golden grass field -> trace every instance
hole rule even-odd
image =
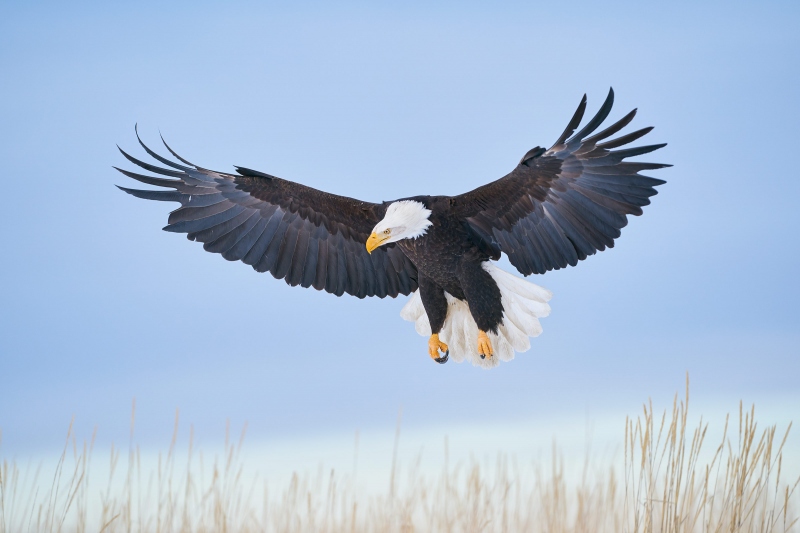
[[[775,426],[758,429],[754,408],[739,407],[738,415],[717,422],[724,428],[721,442],[706,442],[707,422],[688,427],[688,389],[682,398],[676,396],[671,410],[656,413],[651,402],[644,405],[642,413],[624,423],[624,456],[617,465],[583,464],[583,474],[576,482],[567,479],[557,448],[546,467],[534,464],[530,469],[500,452],[494,465],[482,465],[474,461],[443,465],[440,475],[426,476],[415,466],[399,469],[394,456],[387,491],[377,494],[361,494],[347,476],[294,474],[289,483],[276,493],[249,478],[241,456],[245,431],[235,443],[226,435],[225,455],[206,466],[190,440],[186,463],[176,464],[177,415],[172,443],[152,471],[143,471],[139,449],[133,446],[125,453],[113,448],[106,459],[109,475],[104,487],[92,480],[93,441],[79,446],[70,428],[65,447],[54,471],[26,472],[20,465],[4,460],[0,472],[0,532],[248,532],[255,531],[296,532],[418,531],[493,532],[780,532],[797,531],[798,479],[787,479],[781,468],[790,426],[780,432]]]

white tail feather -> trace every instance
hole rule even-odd
[[[482,266],[492,277],[500,288],[504,315],[497,334],[488,334],[494,350],[494,357],[481,359],[477,350],[478,329],[466,302],[458,299],[445,292],[448,305],[447,319],[439,335],[441,340],[449,346],[451,359],[457,362],[463,362],[467,358],[473,365],[488,368],[496,367],[500,361],[508,361],[514,358],[514,352],[524,352],[530,349],[530,337],[537,337],[543,331],[538,319],[549,315],[550,307],[547,303],[552,296],[551,292],[526,280],[502,270],[490,262],[485,262]],[[431,336],[431,328],[420,297],[417,290],[400,312],[402,319],[414,322],[417,333],[425,337]]]

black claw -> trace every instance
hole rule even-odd
[[[485,354],[479,354],[481,358],[481,359],[485,359]]]
[[[440,364],[445,364],[449,359],[449,349],[448,349],[443,357],[439,358],[435,358],[434,361]]]

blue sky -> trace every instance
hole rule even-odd
[[[140,439],[146,442],[168,436],[176,406],[201,435],[220,435],[226,418],[262,437],[307,438],[318,433],[393,426],[399,406],[409,427],[492,424],[595,411],[635,411],[646,397],[670,398],[690,371],[697,396],[779,403],[800,396],[799,180],[794,142],[800,117],[800,7],[794,2],[672,3],[534,4],[424,3],[384,4],[194,3],[78,4],[5,2],[0,8],[0,155],[6,202],[0,213],[4,250],[0,271],[0,421],[4,450],[16,453],[58,445],[72,415],[85,435],[97,424],[101,441],[125,440],[131,400],[137,398]],[[115,144],[139,156],[133,125],[155,149],[160,131],[179,153],[205,167],[227,170],[239,164],[365,201],[420,194],[458,194],[506,174],[529,148],[554,142],[585,92],[594,112],[612,85],[618,95],[611,120],[638,106],[634,127],[656,126],[646,140],[670,144],[648,159],[676,165],[652,174],[667,181],[642,217],[632,219],[615,248],[566,270],[532,278],[554,292],[553,311],[531,351],[489,373],[465,364],[433,365],[424,341],[398,314],[405,300],[360,300],[300,289],[209,253],[177,234],[161,232],[171,205],[135,200],[112,186],[130,184],[110,166],[126,165]]]

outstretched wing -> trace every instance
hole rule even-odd
[[[578,261],[614,245],[614,241],[627,223],[627,215],[642,215],[642,207],[650,203],[649,198],[658,192],[653,188],[666,182],[640,175],[638,171],[662,168],[671,165],[637,162],[625,162],[626,158],[649,153],[666,145],[660,144],[614,150],[647,134],[652,128],[648,127],[608,141],[601,142],[620,131],[635,117],[636,109],[601,132],[589,137],[607,117],[613,105],[614,93],[610,90],[607,98],[595,117],[576,133],[586,107],[585,95],[565,131],[549,150],[537,147],[527,152],[515,169],[503,178],[451,199],[453,213],[465,221],[475,241],[496,260],[502,251],[522,274],[527,275],[576,265]]]
[[[276,279],[284,279],[291,286],[313,287],[339,296],[346,292],[357,297],[406,295],[417,289],[417,272],[415,266],[393,243],[367,254],[365,243],[373,228],[385,215],[385,206],[331,194],[249,169],[237,167],[238,175],[215,172],[192,164],[179,156],[164,142],[168,150],[184,164],[178,164],[155,153],[138,140],[150,156],[170,168],[164,168],[141,161],[120,150],[129,161],[151,172],[174,178],[170,179],[140,174],[117,168],[121,173],[140,182],[173,190],[141,190],[118,187],[123,191],[143,199],[180,202],[181,207],[170,213],[165,231],[185,233],[190,240],[203,242],[205,250],[220,254],[229,261],[240,260],[260,272],[269,271]]]

